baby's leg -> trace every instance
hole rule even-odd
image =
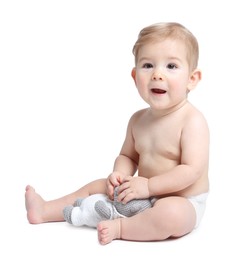
[[[35,192],[34,188],[28,185],[26,188],[25,197],[25,202],[27,213],[27,218],[30,224],[38,224],[47,222],[51,222],[64,221],[63,214],[63,208],[68,205],[72,205],[76,199],[82,197],[86,197],[92,194],[101,193],[106,194],[106,179],[100,179],[89,183],[78,190],[74,192],[60,198],[53,200],[49,201],[45,201],[39,194]]]
[[[196,219],[196,214],[193,206],[187,199],[180,197],[167,197],[157,201],[153,207],[142,212],[132,217],[104,221],[100,222],[97,228],[98,230],[98,238],[100,243],[104,245],[115,239],[119,239],[137,241],[157,241],[164,240],[170,237],[180,237],[192,231],[195,225]]]

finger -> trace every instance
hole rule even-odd
[[[134,194],[135,193],[131,192],[129,193],[123,198],[122,203],[125,204],[129,202],[134,199],[136,198],[134,198]]]
[[[130,182],[126,181],[128,182],[125,182],[119,186],[118,194],[119,192],[119,194],[123,192],[123,191],[128,189],[129,187],[130,189]]]
[[[123,183],[123,176],[118,176],[117,179],[118,184],[114,186],[118,186]]]
[[[112,184],[108,184],[107,187],[107,195],[108,195],[110,199],[112,199],[114,194],[114,188]]]
[[[131,194],[131,189],[127,189],[123,190],[120,194],[119,192],[118,198],[118,201],[124,203],[127,201],[128,201],[129,197],[127,198],[125,197],[129,196],[130,192]]]
[[[118,179],[114,176],[110,176],[109,181],[112,185],[113,186],[118,186],[120,184]]]

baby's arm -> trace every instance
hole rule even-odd
[[[139,156],[135,150],[134,139],[133,141],[132,130],[132,125],[134,120],[134,116],[132,116],[130,120],[128,125],[125,139],[122,148],[118,157],[116,158],[113,169],[113,173],[111,173],[107,179],[107,189],[108,195],[110,199],[113,199],[114,191],[114,187],[119,186],[123,181],[125,177],[134,175],[137,169],[138,162]]]

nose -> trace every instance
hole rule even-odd
[[[153,75],[152,76],[152,80],[157,81],[162,80],[160,81],[164,80],[164,75],[159,71],[154,71]]]

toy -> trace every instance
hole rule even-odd
[[[114,219],[123,217],[130,217],[148,208],[152,207],[153,203],[153,199],[141,199],[133,200],[125,204],[117,201],[118,191],[118,187],[116,187],[114,193],[114,199],[115,200],[111,201],[106,194],[97,194],[91,195],[85,198],[80,198],[76,200],[73,206],[66,206],[63,211],[64,219],[69,223],[75,226],[83,226],[96,227],[99,222],[103,220]]]

